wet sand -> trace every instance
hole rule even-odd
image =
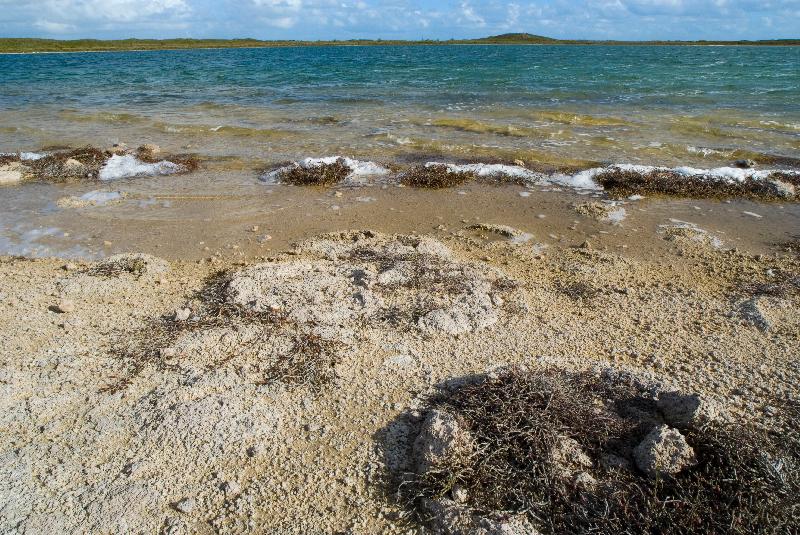
[[[510,225],[533,235],[537,243],[576,245],[590,238],[599,248],[629,248],[628,253],[642,257],[661,254],[662,242],[654,238],[659,227],[675,220],[690,222],[718,234],[727,245],[755,253],[768,253],[772,244],[787,240],[800,229],[800,203],[765,203],[742,200],[651,198],[621,201],[625,218],[616,225],[579,214],[574,206],[592,201],[609,202],[603,191],[580,194],[570,188],[547,186],[488,185],[475,182],[444,190],[421,190],[377,181],[373,185],[321,188],[263,184],[251,170],[234,171],[202,170],[186,176],[158,177],[64,185],[32,183],[4,188],[0,206],[6,230],[0,238],[7,253],[96,258],[119,252],[146,252],[170,259],[200,260],[216,256],[251,260],[286,248],[289,243],[323,232],[364,228],[393,233],[444,234],[478,222]],[[61,208],[58,202],[93,191],[121,192],[125,198],[105,205]]]

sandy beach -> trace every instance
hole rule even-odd
[[[626,370],[713,400],[721,406],[720,418],[730,422],[750,422],[778,430],[792,423],[786,400],[797,399],[800,379],[796,350],[800,328],[798,243],[740,247],[734,222],[715,232],[677,222],[631,236],[617,225],[597,222],[573,212],[594,233],[542,245],[539,228],[531,235],[508,227],[501,216],[480,226],[449,222],[400,235],[356,231],[301,238],[295,247],[279,247],[262,258],[230,251],[198,261],[121,256],[96,263],[5,257],[0,265],[3,396],[2,470],[7,499],[0,518],[4,530],[22,532],[101,532],[232,533],[402,533],[415,531],[387,489],[391,473],[407,465],[424,395],[453,380],[512,365],[536,369],[553,365],[573,370]],[[240,303],[259,316],[211,316],[216,302]],[[403,284],[408,262],[421,262],[432,279]]]

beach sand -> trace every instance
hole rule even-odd
[[[625,204],[625,220],[588,203],[597,200],[563,192],[536,191],[524,198],[519,188],[470,185],[464,191],[416,192],[410,189],[322,191],[310,201],[288,203],[285,211],[251,214],[200,233],[191,226],[160,222],[162,237],[174,230],[173,248],[156,247],[166,241],[109,225],[97,239],[113,241],[113,249],[150,252],[163,257],[125,257],[97,262],[6,257],[0,263],[0,339],[3,429],[0,444],[4,505],[0,513],[0,530],[13,532],[318,533],[406,533],[420,528],[408,523],[386,484],[392,473],[406,465],[422,398],[441,384],[504,366],[626,370],[685,391],[701,393],[720,405],[723,421],[750,422],[780,431],[790,420],[782,403],[798,397],[800,380],[797,349],[800,330],[800,262],[796,243],[787,246],[796,217],[795,208],[746,201],[646,200]],[[309,203],[324,206],[321,217],[303,218]],[[322,231],[370,228],[376,232],[319,235]],[[271,195],[298,198],[291,189]]]

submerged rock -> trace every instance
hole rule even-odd
[[[634,460],[637,467],[649,477],[654,478],[660,474],[674,475],[697,462],[694,450],[687,442],[685,438],[678,430],[662,425],[653,429],[634,450]]]
[[[24,180],[28,171],[27,167],[18,162],[12,162],[4,165],[0,165],[0,185],[15,184]]]

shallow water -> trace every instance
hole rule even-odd
[[[334,47],[21,55],[0,56],[0,151],[38,149],[45,145],[152,141],[174,149],[186,148],[208,155],[269,162],[340,153],[377,160],[435,153],[464,158],[517,158],[529,161],[591,161],[622,163],[720,165],[745,152],[800,157],[800,48],[792,47],[443,46],[439,47]]]
[[[65,146],[156,143],[171,153],[197,153],[203,170],[194,174],[68,186],[28,185],[0,189],[0,252],[92,256],[136,248],[173,256],[198,257],[236,244],[254,254],[307,232],[369,226],[406,232],[434,227],[440,216],[450,224],[498,215],[497,223],[516,224],[538,236],[544,223],[527,225],[527,205],[545,203],[564,229],[575,216],[565,205],[575,192],[536,193],[522,198],[515,189],[471,185],[463,196],[457,190],[433,193],[375,186],[346,191],[344,201],[326,191],[264,186],[257,179],[263,169],[288,160],[339,155],[390,164],[420,161],[524,161],[529,167],[621,163],[708,168],[730,165],[737,158],[754,158],[763,169],[800,166],[800,47],[443,46],[439,47],[335,47],[22,55],[0,55],[0,152],[32,151]],[[756,248],[798,230],[797,209],[758,205],[747,211],[768,215],[760,220],[731,211],[729,225],[746,224],[745,239]],[[58,198],[84,195],[97,189],[126,192],[123,202],[83,208],[58,208]],[[646,224],[654,228],[685,202],[652,203],[659,216]],[[241,235],[252,224],[267,227],[275,242],[257,242],[262,232]]]

